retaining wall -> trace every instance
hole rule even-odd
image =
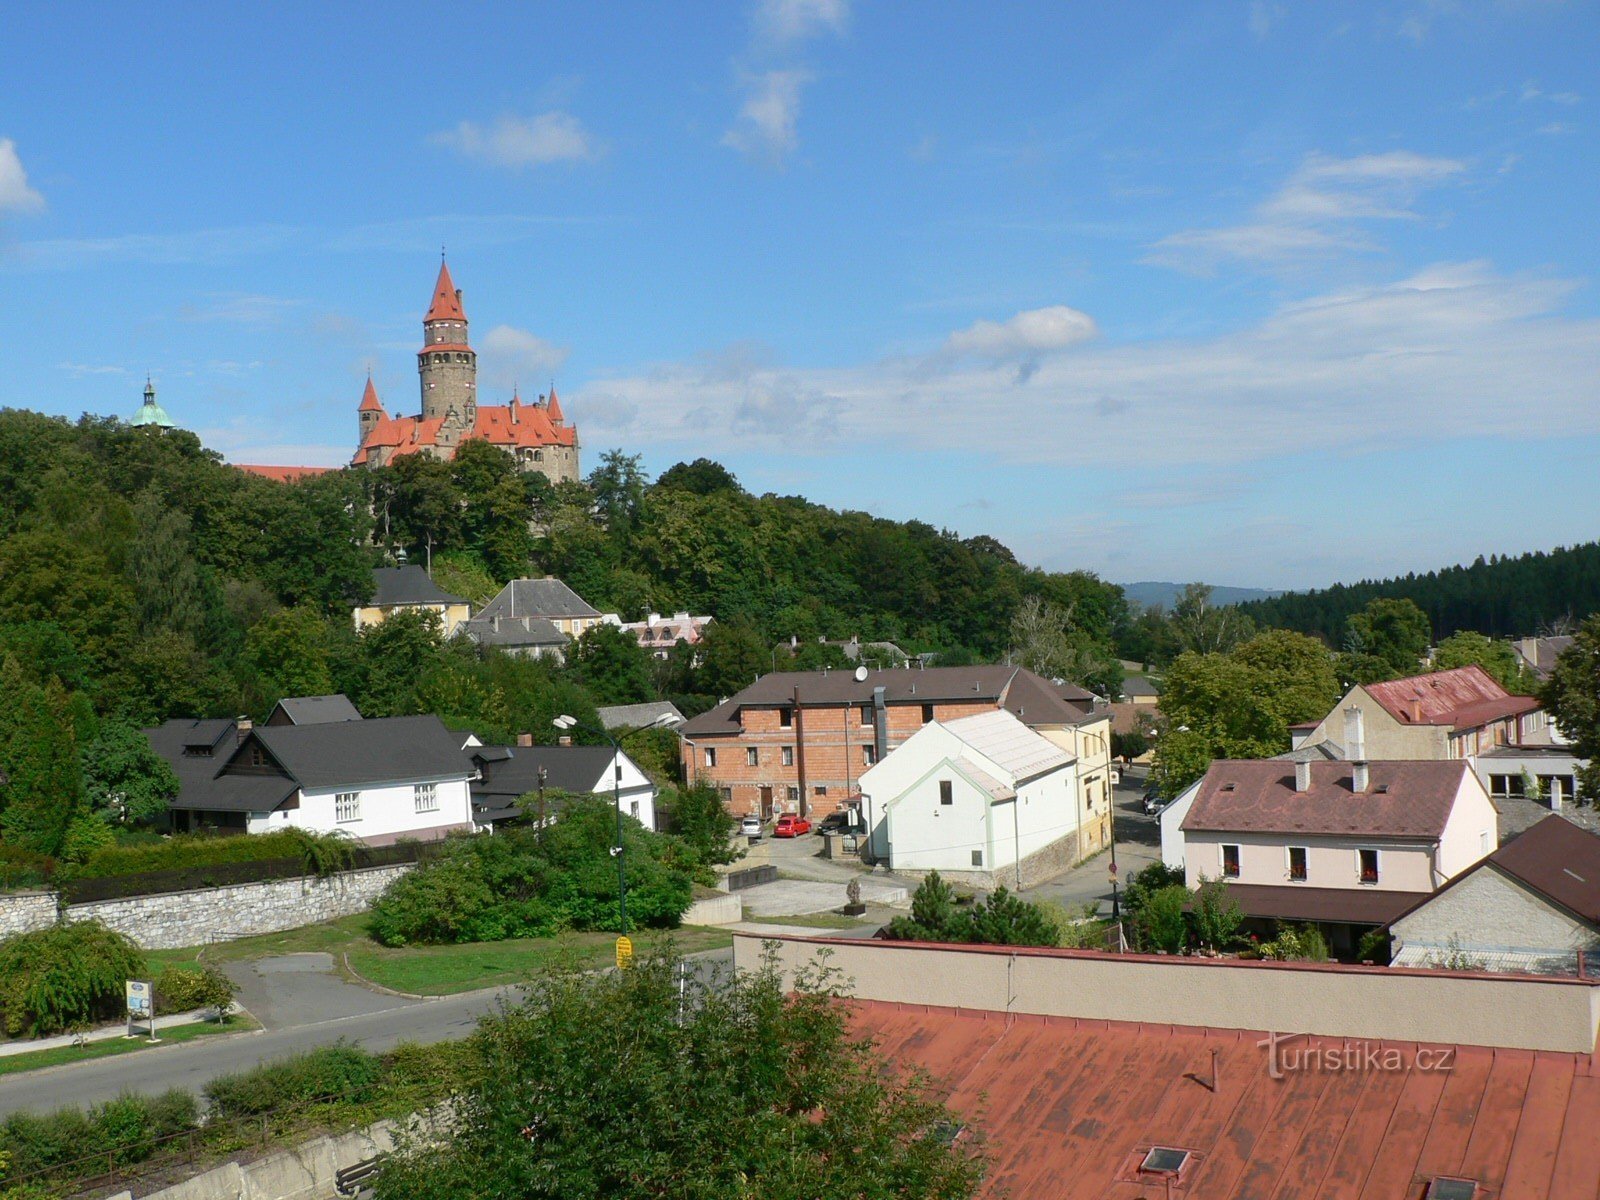
[[[0,895],[0,938],[48,927],[56,923],[58,899],[57,894],[51,891],[11,893]]]

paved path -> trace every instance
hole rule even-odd
[[[0,1077],[0,1118],[15,1111],[99,1103],[125,1091],[158,1092],[177,1087],[199,1094],[212,1078],[251,1068],[262,1062],[346,1039],[371,1051],[384,1051],[404,1041],[427,1043],[461,1038],[471,1033],[480,1017],[491,1012],[501,997],[515,998],[515,987],[503,987],[424,1001],[414,1001],[352,989],[387,1004],[382,1009],[232,1036],[219,1036],[60,1067]],[[731,948],[691,956],[704,970],[732,966]],[[292,1020],[284,1009],[277,1014],[279,1020]]]
[[[1144,787],[1143,777],[1132,778],[1125,772],[1125,783],[1114,791],[1116,855],[1119,881],[1125,881],[1144,867],[1160,860],[1159,826],[1155,818],[1144,815],[1140,805]],[[1049,899],[1073,909],[1096,901],[1102,914],[1109,915],[1111,894],[1109,867],[1111,855],[1103,852],[1049,881],[1025,890],[1023,894],[1030,900]]]
[[[336,973],[333,955],[326,953],[297,953],[247,961],[229,961],[221,967],[237,987],[236,1000],[269,1030],[291,1026],[312,1025],[339,1018],[387,1011],[426,1002],[374,991],[347,981]]]
[[[846,903],[845,885],[838,882],[780,878],[774,882],[743,889],[737,892],[747,916],[772,917],[818,913],[838,909]],[[907,902],[909,894],[907,888],[899,882],[888,882],[876,876],[857,872],[852,877],[859,881],[862,899],[865,903],[886,906]]]

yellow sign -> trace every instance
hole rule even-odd
[[[616,941],[616,962],[619,970],[625,970],[631,965],[634,953],[633,946],[630,938],[624,935],[619,937]]]

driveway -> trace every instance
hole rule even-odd
[[[228,962],[221,967],[237,988],[236,1000],[267,1029],[316,1024],[338,1018],[382,1012],[423,1002],[374,991],[350,982],[336,973],[333,955],[325,953],[298,953],[245,961]]]

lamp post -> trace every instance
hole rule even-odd
[[[620,803],[621,765],[622,746],[606,729],[586,726],[587,730],[602,737],[613,748],[613,793],[616,823],[615,842],[610,852],[617,862],[619,894],[619,940],[627,936],[625,857],[624,826]],[[568,731],[578,726],[577,718],[562,713],[551,722],[557,729]],[[663,714],[641,728],[648,729],[663,727],[673,721],[671,714]]]

